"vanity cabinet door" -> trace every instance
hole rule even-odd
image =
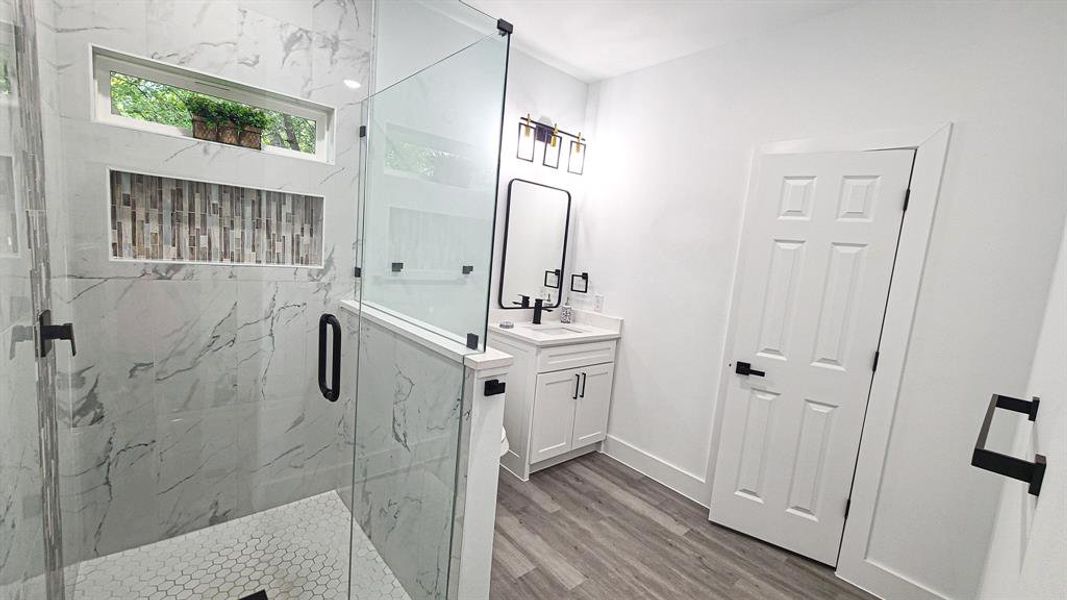
[[[614,364],[608,363],[580,368],[582,382],[581,383],[575,411],[574,428],[571,447],[576,449],[605,439],[610,407]]]
[[[563,454],[571,449],[574,430],[575,408],[581,377],[582,368],[538,374],[534,401],[529,463],[534,463]]]

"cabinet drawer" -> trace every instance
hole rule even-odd
[[[616,340],[551,347],[541,350],[538,355],[538,372],[542,373],[591,365],[613,362],[615,358]]]

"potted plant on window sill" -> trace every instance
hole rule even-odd
[[[239,144],[244,147],[258,149],[262,149],[262,131],[270,124],[270,118],[264,111],[250,107],[242,107],[242,110],[238,116],[238,123],[240,128],[239,135]]]
[[[245,107],[237,103],[224,101],[219,103],[218,118],[218,141],[226,144],[235,145],[239,145],[239,133],[240,129],[239,122],[242,114]]]
[[[205,96],[193,95],[183,100],[191,116],[193,138],[214,141],[219,141],[218,127],[219,113],[219,102]]]

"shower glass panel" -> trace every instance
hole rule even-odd
[[[362,302],[478,351],[484,350],[487,318],[501,118],[509,39],[494,32],[487,37],[369,98],[364,200]]]
[[[46,597],[45,525],[42,498],[44,480],[41,465],[41,431],[38,414],[34,330],[35,324],[31,274],[34,270],[34,259],[27,236],[28,230],[30,183],[25,176],[32,156],[28,136],[33,134],[24,127],[25,117],[39,112],[39,107],[26,103],[27,97],[19,92],[35,82],[22,80],[16,68],[16,30],[18,17],[12,0],[0,0],[0,443],[0,599],[42,599]]]
[[[362,175],[362,298],[359,315],[351,317],[346,327],[359,332],[353,509],[353,582],[359,569],[360,544],[369,539],[401,587],[391,597],[421,600],[455,597],[456,576],[452,550],[455,539],[460,438],[464,391],[464,355],[484,348],[502,106],[508,54],[508,37],[499,35],[493,22],[482,21],[488,36],[368,98],[364,103],[368,122]]]

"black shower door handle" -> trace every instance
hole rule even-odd
[[[341,370],[341,330],[340,323],[333,314],[321,314],[319,322],[318,382],[320,390],[324,398],[331,402],[336,401],[339,397]],[[331,381],[328,386],[326,379],[327,325],[333,329],[332,342],[332,358]]]

